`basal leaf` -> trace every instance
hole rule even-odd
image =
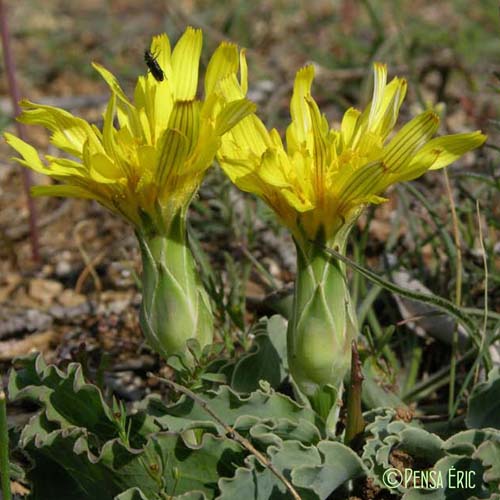
[[[231,386],[238,392],[248,393],[258,389],[260,380],[266,380],[275,390],[287,376],[286,335],[287,326],[285,320],[280,316],[276,315],[268,319],[264,319],[261,326],[266,330],[255,335],[254,344],[251,352],[240,359],[235,365],[232,377]]]
[[[500,367],[495,367],[489,372],[487,382],[476,385],[472,391],[469,401],[466,423],[469,428],[479,428],[492,427],[500,430]]]
[[[320,499],[326,499],[340,487],[350,480],[355,479],[366,474],[367,470],[360,458],[351,449],[339,442],[323,441],[318,444],[318,449],[322,456],[322,463],[319,465],[298,467],[292,471],[292,479],[294,484],[300,487],[314,490]]]
[[[240,396],[227,386],[222,386],[215,391],[209,391],[201,395],[210,408],[214,412],[227,424],[241,431],[245,431],[259,419],[286,419],[294,423],[304,420],[316,426],[322,432],[323,427],[318,417],[311,409],[299,405],[287,396],[271,391],[258,390],[245,397]],[[166,430],[180,432],[187,429],[200,428],[210,429],[222,434],[226,431],[198,404],[191,399],[182,396],[177,403],[167,406],[163,403],[159,397],[154,396],[147,399],[141,408],[154,417],[157,423]],[[251,416],[251,425],[248,419],[242,418]]]
[[[245,500],[287,500],[292,498],[284,483],[269,469],[257,462],[254,456],[250,456],[247,460],[247,466],[239,468],[231,479],[222,479],[218,482],[221,493],[217,500],[232,500],[242,497],[243,491]],[[267,454],[274,466],[290,480],[292,472],[295,468],[306,465],[315,466],[321,463],[320,455],[316,447],[307,447],[296,441],[286,441],[280,446],[270,446],[267,450]],[[320,498],[313,491],[297,487],[298,492],[303,500],[311,500]]]
[[[9,395],[12,400],[21,399],[28,399],[41,405],[44,409],[49,420],[56,422],[63,428],[69,428],[73,426],[85,428],[104,440],[108,440],[117,436],[117,427],[111,410],[105,402],[99,389],[94,385],[88,383],[84,380],[80,364],[72,363],[68,366],[66,374],[53,365],[47,366],[40,354],[33,354],[26,357],[16,360],[16,369],[11,372],[9,382]]]

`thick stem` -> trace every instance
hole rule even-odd
[[[328,255],[321,246],[310,243],[297,243],[297,273],[292,316],[288,326],[288,360],[292,377],[299,388],[309,399],[313,407],[326,419],[331,413],[341,395],[343,379],[350,366],[351,344],[357,333],[356,325],[345,274],[345,266],[337,260]]]
[[[174,217],[166,234],[150,233],[137,233],[141,251],[143,266],[143,295],[140,318],[144,335],[152,347],[165,358],[173,354],[186,352],[186,341],[193,338],[197,340],[202,348],[213,341],[213,319],[209,301],[198,274],[193,256],[187,244],[185,214],[181,213]]]

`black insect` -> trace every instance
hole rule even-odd
[[[154,55],[147,49],[144,54],[144,58],[147,66],[149,70],[155,79],[160,82],[164,80],[164,73]]]

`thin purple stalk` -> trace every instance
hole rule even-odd
[[[362,372],[362,368],[356,342],[352,341],[352,352],[351,371],[350,384],[348,392],[347,405],[347,417],[345,437],[345,444],[352,445],[356,438],[362,435],[366,424],[362,412],[362,403],[361,399],[362,393],[362,383],[364,379]]]
[[[22,112],[19,106],[20,94],[15,75],[15,65],[11,50],[10,41],[7,18],[7,13],[2,0],[0,0],[0,27],[5,69],[7,77],[9,92],[11,99],[13,112],[16,117]],[[33,260],[38,263],[40,259],[39,248],[39,243],[37,221],[37,210],[33,198],[31,197],[30,190],[32,183],[31,171],[23,168],[22,172],[23,178],[23,186],[27,201],[29,216],[30,240]],[[22,140],[26,140],[24,125],[16,121],[17,133]]]

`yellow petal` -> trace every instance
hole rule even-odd
[[[168,128],[177,130],[187,139],[188,151],[192,150],[195,146],[198,139],[200,120],[200,101],[175,101],[169,120]]]
[[[235,74],[230,74],[224,78],[218,81],[217,88],[217,92],[228,102],[241,99],[245,97],[239,82]]]
[[[283,142],[279,133],[274,127],[270,132],[269,137],[273,148],[284,150]]]
[[[255,172],[254,166],[251,162],[240,159],[229,159],[227,160],[221,159],[221,167],[235,185],[240,189],[244,191],[253,193],[257,195],[262,195],[263,191],[266,187],[264,183]]]
[[[263,156],[257,172],[259,177],[264,183],[277,188],[282,188],[291,187],[290,183],[286,178],[284,174],[284,169],[280,162],[284,159],[278,155],[277,151],[269,149],[265,152]]]
[[[24,160],[18,158],[14,158],[15,161],[37,172],[50,175],[47,168],[41,160],[35,148],[11,133],[4,133],[4,137],[7,143],[22,156]]]
[[[222,135],[230,130],[243,119],[256,111],[256,105],[246,99],[239,99],[241,100],[234,101],[227,104],[218,115],[215,133],[218,135]]]
[[[143,109],[139,109],[137,115],[139,120],[140,126],[140,130],[143,132],[135,140],[139,139],[147,144],[153,144],[153,133],[152,128],[154,125],[154,116],[150,118],[152,118],[153,124],[151,123],[146,109],[142,108]]]
[[[245,49],[240,50],[240,84],[243,95],[246,95],[248,90],[248,70],[247,63],[245,55],[246,53]]]
[[[423,156],[429,153],[435,153],[437,157],[430,167],[431,171],[442,168],[457,160],[461,156],[467,152],[480,147],[488,138],[479,131],[474,132],[450,135],[436,138],[430,141],[417,153],[416,157]]]
[[[433,170],[443,168],[456,160],[465,153],[482,145],[487,137],[478,131],[471,133],[457,134],[439,137],[431,140],[422,147],[414,156],[409,164],[403,169],[397,172],[397,175],[391,178],[390,183],[408,181],[417,178],[429,170]]]
[[[92,63],[93,66],[99,73],[108,85],[111,91],[118,99],[117,108],[118,120],[121,127],[128,126],[135,136],[142,136],[142,130],[137,110],[135,106],[133,106],[123,91],[114,75],[98,63]]]
[[[165,129],[166,129],[173,103],[172,88],[171,84],[165,80],[159,84],[153,77],[147,78],[140,76],[137,81],[134,96],[135,108],[142,110],[146,114],[148,121],[147,133],[144,134],[147,142],[154,143]],[[123,123],[121,119],[119,123]]]
[[[206,134],[210,137],[203,138],[203,142],[199,139],[197,146],[191,153],[189,158],[189,162],[186,166],[185,173],[186,175],[199,174],[211,166],[218,151],[220,146],[220,138],[213,134]]]
[[[294,190],[290,189],[283,189],[281,193],[286,200],[289,205],[295,210],[300,213],[306,212],[312,210],[314,207],[313,203],[309,200],[303,197],[298,196],[299,193]]]
[[[415,151],[433,136],[439,125],[439,118],[434,111],[430,110],[419,115],[406,124],[394,137],[384,151],[384,163],[387,169],[392,173],[401,172],[409,162],[413,156]]]
[[[62,158],[46,155],[46,159],[49,163],[47,168],[51,177],[55,179],[59,179],[63,177],[70,177],[84,179],[88,178],[88,171],[87,166],[79,162],[66,158]]]
[[[299,144],[306,141],[308,133],[311,127],[311,121],[309,108],[305,100],[306,96],[310,96],[311,87],[314,76],[314,67],[310,65],[299,70],[296,75],[294,85],[294,89],[290,105],[290,109],[292,121],[292,125],[296,139]]]
[[[398,118],[399,110],[406,93],[407,85],[406,81],[404,79],[394,78],[392,82],[385,88],[382,100],[375,122],[370,128],[380,134],[383,140],[384,140],[392,130]]]
[[[113,74],[101,65],[95,62],[91,64],[102,77],[108,85],[113,94],[115,94],[122,102],[128,106],[132,106],[132,105],[126,95],[123,91],[116,78]]]
[[[89,173],[91,178],[98,183],[110,184],[114,184],[124,177],[123,173],[120,169],[110,158],[103,154],[96,154],[91,156],[89,163]]]
[[[66,185],[53,185],[49,186],[33,186],[31,189],[31,194],[34,196],[47,196],[66,197],[70,197],[86,199],[97,199],[96,194],[84,188],[76,186]]]
[[[312,125],[312,129],[314,145],[313,155],[314,161],[314,174],[315,192],[319,199],[323,199],[324,197],[326,186],[326,171],[329,164],[330,156],[322,120],[319,109],[313,99],[310,97],[305,99],[309,107]]]
[[[162,34],[153,37],[151,45],[150,50],[163,72],[167,81],[172,79],[171,49],[169,40],[166,34]],[[153,78],[154,82],[159,85],[162,86],[164,82],[158,82]]]
[[[175,89],[174,94],[176,100],[191,100],[195,98],[198,84],[198,78],[199,64],[202,46],[202,34],[201,30],[188,27],[177,43],[172,54],[172,78]]]
[[[358,120],[362,112],[354,108],[349,108],[345,113],[343,117],[341,125],[341,129],[342,143],[344,147],[349,147],[355,134],[358,124]]]
[[[99,141],[90,125],[85,120],[75,117],[70,113],[62,109],[50,106],[31,103],[30,101],[24,100],[20,103],[23,108],[23,112],[18,119],[21,123],[41,125],[52,131],[51,142],[57,147],[77,157],[81,157],[84,143],[90,140],[94,148],[99,149],[100,145]]]
[[[408,165],[396,172],[392,175],[388,175],[387,180],[387,186],[399,182],[409,181],[419,177],[429,170],[431,166],[437,159],[439,155],[439,151],[429,151],[424,154],[415,155],[415,156]]]
[[[115,94],[112,94],[110,99],[108,102],[103,118],[103,144],[106,154],[113,155],[116,149],[114,121],[115,111],[115,103],[116,101]]]
[[[365,199],[370,196],[379,194],[386,174],[381,161],[366,164],[360,168],[350,171],[340,172],[338,182],[336,189],[338,193],[338,202],[339,210],[342,211],[347,207],[351,208],[355,204],[355,200],[360,199]]]
[[[377,116],[381,107],[383,99],[384,91],[386,85],[387,77],[387,66],[381,63],[375,62],[373,66],[374,76],[374,84],[373,95],[371,103],[368,121],[368,126],[370,129],[377,120]]]
[[[159,143],[160,153],[158,158],[157,171],[158,184],[161,190],[162,196],[166,196],[168,192],[172,192],[176,186],[176,178],[182,169],[185,160],[188,154],[189,146],[188,138],[177,130],[169,129],[164,134]]]
[[[205,78],[205,95],[207,96],[215,90],[218,82],[231,74],[236,74],[239,65],[238,54],[238,49],[236,45],[228,42],[223,42],[218,47],[211,58],[208,65]]]
[[[149,121],[149,127],[151,134],[151,142],[155,142],[166,128],[173,103],[173,91],[174,93],[170,42],[166,34],[162,34],[153,37],[150,49],[151,53],[163,72],[164,76],[163,81],[159,82],[148,72],[147,78],[139,78],[134,97],[134,101],[138,107],[143,101]]]
[[[265,126],[256,115],[252,114],[242,120],[239,124],[232,128],[230,132],[223,136],[223,151],[225,145],[232,142],[236,145],[241,154],[245,151],[254,155],[260,157],[272,144],[267,130]]]
[[[136,187],[136,192],[140,192],[144,189],[146,185],[153,182],[158,182],[155,178],[156,168],[158,153],[156,148],[152,146],[142,146],[137,151],[140,168],[140,178]],[[152,202],[155,200],[149,200]]]

